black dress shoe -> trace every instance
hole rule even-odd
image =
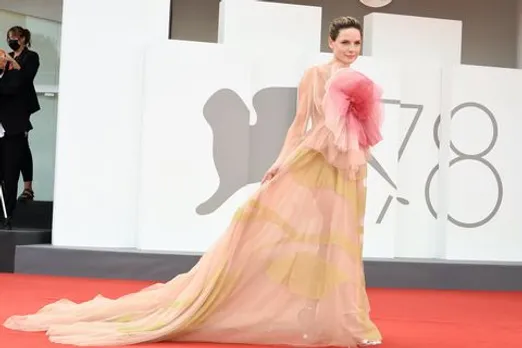
[[[12,228],[12,218],[10,217],[6,217],[2,222],[2,229],[7,230],[11,230]]]

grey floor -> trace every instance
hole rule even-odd
[[[165,252],[150,252],[131,249],[67,248],[48,245],[24,245],[16,247],[15,262],[15,273],[122,279],[165,281],[191,269],[200,258],[200,254]],[[481,290],[501,290],[505,291],[522,290],[522,263],[501,263],[455,262],[438,260],[404,259],[366,259],[365,270],[368,287]]]

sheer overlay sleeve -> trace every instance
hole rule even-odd
[[[281,165],[285,160],[299,144],[306,130],[307,124],[313,110],[313,104],[314,95],[313,97],[314,85],[317,79],[317,72],[315,66],[306,71],[298,86],[297,105],[295,117],[287,133],[284,144],[279,156],[274,165],[275,166]]]

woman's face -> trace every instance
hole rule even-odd
[[[19,37],[16,33],[12,32],[9,32],[7,38],[8,43],[11,49],[15,50],[15,51],[19,48],[24,45],[24,38]]]
[[[361,49],[362,40],[361,33],[358,29],[354,28],[345,28],[347,29],[342,29],[336,39],[336,40],[329,39],[329,45],[333,53],[335,58],[344,65],[350,65],[359,57]]]

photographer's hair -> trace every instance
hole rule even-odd
[[[9,38],[9,35],[15,35],[19,37],[24,39],[24,42],[27,47],[31,47],[31,32],[27,29],[24,28],[20,26],[15,26],[10,28],[7,32],[7,38]]]
[[[335,19],[330,23],[329,30],[329,36],[332,41],[335,41],[339,35],[340,31],[346,29],[353,28],[359,30],[362,37],[362,26],[360,22],[356,19],[352,17],[346,16],[342,16],[344,17],[339,17]]]

